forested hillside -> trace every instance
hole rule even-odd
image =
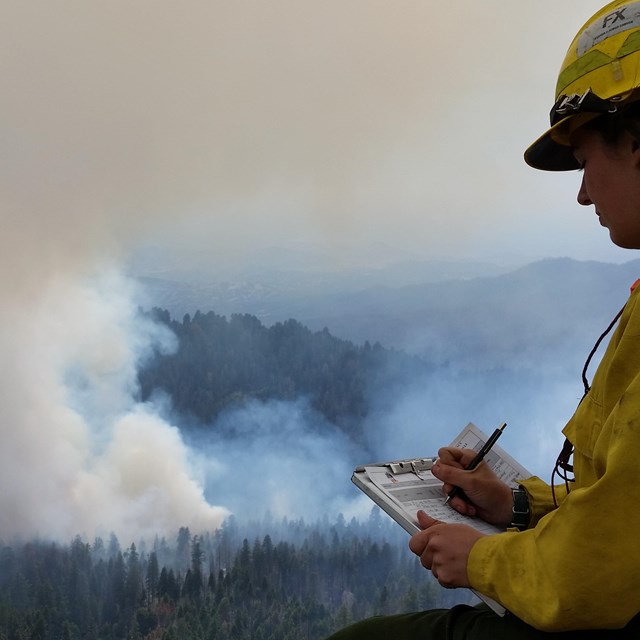
[[[151,549],[132,544],[123,550],[114,535],[107,543],[97,537],[90,545],[78,537],[67,546],[40,542],[0,546],[0,639],[5,640],[113,640],[119,639],[174,640],[303,640],[319,640],[350,621],[371,615],[449,604],[469,597],[469,592],[443,591],[400,542],[399,528],[373,511],[368,521],[306,524],[302,521],[262,522],[241,526],[232,518],[221,530],[198,536],[181,527],[174,541],[157,540]]]
[[[303,395],[311,397],[311,405],[333,423],[350,429],[352,435],[357,434],[358,425],[367,412],[366,393],[373,389],[383,374],[385,386],[393,385],[394,373],[418,366],[419,360],[397,351],[385,349],[379,343],[359,345],[332,336],[327,329],[313,332],[293,319],[266,328],[254,315],[234,314],[228,319],[213,312],[185,315],[181,322],[172,319],[168,311],[154,308],[152,316],[171,329],[178,339],[178,348],[174,354],[154,356],[139,373],[142,398],[146,400],[156,391],[162,390],[170,396],[175,410],[183,416],[191,415],[203,423],[209,423],[225,408],[238,405],[249,398],[291,400]]]
[[[80,535],[67,544],[48,542],[46,530],[36,542],[0,541],[0,640],[139,640],[320,640],[347,623],[370,615],[414,610],[468,600],[471,592],[442,590],[407,548],[407,534],[375,507],[367,521],[322,518],[311,526],[300,520],[238,522],[233,516],[220,529],[192,535],[186,527],[180,528],[175,540],[156,539],[155,543],[127,541],[121,546],[117,538],[88,540]],[[312,407],[356,442],[371,403],[367,395],[403,382],[407,370],[429,370],[423,361],[375,344],[358,345],[332,336],[327,329],[315,333],[293,319],[266,328],[254,315],[223,316],[200,312],[177,321],[165,310],[155,309],[148,314],[171,330],[177,339],[174,354],[155,353],[139,370],[141,400],[153,399],[157,393],[168,394],[179,425],[209,429],[220,414],[252,400],[293,400],[306,396]],[[230,492],[223,482],[217,485],[221,498]],[[348,486],[347,471],[339,480]],[[317,500],[307,492],[306,501]]]

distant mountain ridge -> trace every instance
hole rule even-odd
[[[308,291],[261,283],[172,282],[168,280],[141,278],[141,283],[153,304],[168,309],[175,318],[197,310],[213,310],[218,314],[251,313],[267,325],[293,317],[315,331],[328,327],[332,334],[359,343],[366,340],[424,355],[435,361],[472,360],[482,355],[483,349],[490,351],[486,356],[501,362],[519,353],[524,360],[548,351],[558,354],[581,352],[597,337],[627,298],[630,286],[640,275],[640,259],[618,264],[560,258],[549,258],[497,275],[450,279],[396,287],[378,286],[333,293],[317,293],[313,287]]]
[[[377,340],[384,344],[420,353],[433,348],[434,342],[448,344],[450,353],[452,340],[457,343],[456,353],[473,344],[477,352],[482,342],[496,347],[503,344],[514,350],[518,341],[538,345],[547,341],[561,348],[586,342],[609,322],[628,297],[630,285],[640,276],[640,260],[619,264],[577,261],[566,258],[541,260],[503,275],[465,280],[456,280],[395,289],[379,289],[355,294],[341,300],[334,299],[332,307],[341,313],[311,315],[309,309],[299,310],[298,316],[312,328],[328,325],[334,334],[351,339]]]
[[[296,259],[288,269],[280,262],[261,262],[258,258],[256,264],[235,268],[196,268],[169,263],[166,267],[151,263],[132,268],[131,273],[143,285],[151,305],[166,308],[175,318],[187,313],[212,310],[224,315],[235,313],[251,313],[267,323],[281,321],[292,317],[292,310],[315,298],[322,308],[322,300],[343,294],[350,295],[378,287],[396,288],[455,279],[469,279],[481,274],[496,275],[508,272],[510,268],[490,262],[447,260],[398,260],[378,265],[323,268],[312,260],[307,265]]]

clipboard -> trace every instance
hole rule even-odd
[[[428,505],[425,510],[436,519],[450,523],[455,522],[469,525],[486,534],[495,534],[505,531],[478,519],[462,515],[445,505],[442,490],[442,483],[429,471],[437,457],[423,457],[389,461],[356,466],[351,478],[352,482],[389,516],[411,535],[420,531],[415,514],[419,508],[424,508],[425,500]],[[502,480],[515,487],[518,479],[530,477],[530,473],[500,447],[495,445],[485,460]],[[489,437],[473,424],[469,423],[450,446],[478,450]],[[505,616],[506,608],[493,599],[471,588],[476,596],[483,601],[498,615]]]
[[[412,473],[416,475],[416,471],[420,472],[429,470],[438,457],[409,459],[378,463],[370,465],[360,465],[354,470],[351,480],[363,492],[379,507],[399,524],[411,535],[421,530],[416,521],[412,520],[406,512],[393,502],[389,500],[389,496],[371,480],[366,469],[370,467],[388,468],[393,474]]]

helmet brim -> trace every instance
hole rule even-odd
[[[575,132],[589,122],[603,114],[590,112],[585,112],[567,117],[552,126],[526,149],[524,156],[525,162],[530,166],[537,169],[548,171],[567,171],[578,170],[580,166],[574,155],[571,145],[571,139]]]
[[[552,137],[550,129],[527,148],[524,154],[524,160],[530,166],[536,169],[548,171],[569,171],[579,169],[579,165],[570,146],[558,142]]]

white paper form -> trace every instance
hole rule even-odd
[[[420,474],[422,479],[413,473],[393,474],[390,470],[383,467],[364,467],[370,480],[397,503],[398,505],[417,526],[416,512],[422,509],[432,517],[442,522],[468,524],[485,534],[500,533],[500,529],[479,519],[460,514],[449,506],[444,504],[445,497],[442,490],[443,484],[428,471]]]

